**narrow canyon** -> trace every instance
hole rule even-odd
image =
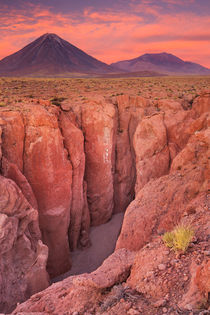
[[[203,222],[196,228],[202,227],[200,239],[207,242],[209,215],[208,191],[209,167],[209,146],[210,134],[209,123],[210,91],[203,91],[190,104],[165,99],[156,101],[139,96],[120,95],[112,97],[94,96],[79,104],[71,104],[71,100],[66,100],[59,107],[40,99],[27,104],[11,105],[0,108],[0,288],[0,312],[19,314],[23,312],[39,312],[43,314],[71,314],[75,311],[79,314],[96,314],[96,303],[103,305],[105,290],[125,281],[136,292],[160,299],[172,293],[168,283],[152,278],[152,272],[147,276],[151,278],[149,284],[143,280],[148,268],[167,264],[164,260],[168,259],[167,252],[160,240],[160,236],[184,220],[189,220],[191,225]],[[116,232],[113,241],[113,252],[96,271],[84,269],[84,275],[69,277],[50,286],[51,279],[60,279],[73,274],[75,253],[91,248],[90,230],[113,221],[119,218],[119,224],[107,233]],[[173,302],[185,307],[189,304],[193,306],[209,293],[204,278],[209,272],[207,266],[210,262],[202,255],[199,262],[198,256],[194,257],[197,288],[188,282],[189,291],[196,291],[194,301],[189,292],[185,290],[181,297],[174,295]],[[109,310],[107,314],[124,314],[119,305],[115,311]],[[95,234],[96,242],[100,248],[100,234]],[[150,262],[150,257],[158,258]],[[189,281],[195,276],[188,276]],[[97,248],[94,253],[97,257]]]

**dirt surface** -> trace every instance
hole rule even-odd
[[[116,243],[121,227],[123,219],[124,213],[119,213],[114,215],[110,221],[106,223],[96,227],[92,227],[90,233],[90,238],[92,245],[88,249],[80,250],[79,249],[73,252],[72,253],[72,263],[73,261],[72,267],[70,271],[60,276],[53,279],[53,283],[64,279],[72,275],[76,275],[84,273],[89,273],[93,271],[98,268],[109,255],[111,255],[115,248]]]

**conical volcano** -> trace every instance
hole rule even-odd
[[[68,42],[69,41],[64,40],[55,34],[48,33],[43,35],[17,52],[5,58],[0,61],[0,75],[11,75],[15,76],[32,75],[30,76],[37,75],[44,76],[48,75],[59,76],[77,73],[93,73],[100,74],[114,72],[112,67],[92,57]]]

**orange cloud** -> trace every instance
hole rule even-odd
[[[87,9],[79,15],[54,13],[48,9],[38,6],[31,6],[31,15],[29,16],[27,10],[17,11],[11,11],[0,18],[0,30],[1,34],[0,45],[0,59],[18,50],[28,43],[44,33],[49,32],[55,33],[62,37],[94,57],[108,63],[126,59],[131,59],[147,52],[170,52],[184,59],[199,63],[210,68],[210,32],[209,28],[210,22],[210,17],[206,15],[201,18],[195,14],[191,13],[179,13],[172,15],[164,13],[160,13],[157,6],[149,6],[150,0],[144,0],[143,4],[135,6],[135,1],[132,2],[132,6],[137,9],[130,12],[118,12],[109,10],[101,12],[95,11],[91,8]],[[164,0],[172,4],[175,0]]]

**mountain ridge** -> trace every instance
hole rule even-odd
[[[163,73],[168,74],[205,74],[210,75],[210,69],[207,68],[195,63],[188,61],[184,61],[180,58],[174,55],[169,53],[164,52],[162,53],[150,53],[152,54],[147,53],[138,57],[132,59],[120,61],[111,64],[111,66],[123,71],[133,72],[138,71],[154,71]]]

